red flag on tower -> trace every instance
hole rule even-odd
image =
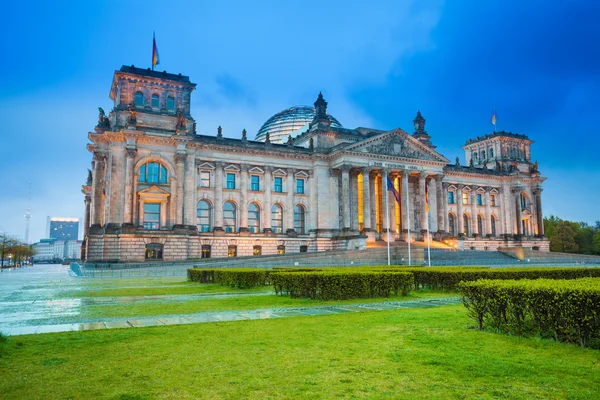
[[[159,64],[159,56],[156,44],[154,31],[153,33],[153,40],[152,59],[152,70],[154,70],[154,67]]]

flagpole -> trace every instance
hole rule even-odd
[[[430,241],[429,222],[429,209],[427,212],[427,228],[428,246],[428,266],[431,267],[430,247]]]
[[[386,188],[385,192],[386,206],[387,233],[386,237],[387,245],[387,254],[388,266],[391,265],[390,258],[390,242],[389,238],[390,232],[389,208],[389,178],[387,178],[387,173],[386,175]]]
[[[405,194],[406,200],[407,215],[408,233],[408,265],[411,266],[411,229],[410,216],[410,212],[408,190],[408,184],[407,187],[407,193]],[[407,173],[409,172],[405,172],[403,173]]]

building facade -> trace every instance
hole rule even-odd
[[[47,237],[50,238],[62,240],[78,240],[79,234],[79,218],[50,217],[47,217]]]
[[[385,131],[367,128],[348,129],[327,113],[327,103],[320,93],[312,109],[312,121],[306,122],[307,106],[294,107],[276,115],[267,121],[254,140],[248,140],[245,129],[240,139],[224,138],[220,126],[215,135],[197,134],[194,120],[190,114],[191,93],[196,86],[185,76],[124,66],[115,72],[110,94],[115,106],[108,116],[100,108],[98,125],[89,135],[88,149],[93,155],[92,167],[83,189],[85,204],[83,258],[89,261],[131,262],[155,259],[170,260],[309,252],[339,249],[363,249],[370,243],[381,240],[401,241],[425,239],[428,224],[434,240],[443,240],[465,249],[496,250],[500,247],[528,247],[548,251],[548,242],[544,236],[541,193],[543,180],[531,158],[531,141],[524,135],[498,132],[469,140],[463,147],[467,164],[452,163],[436,151],[425,128],[425,119],[418,112],[412,135],[400,129]],[[288,131],[287,141],[279,138]],[[271,140],[271,131],[278,139]]]

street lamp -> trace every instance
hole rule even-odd
[[[12,254],[10,254],[8,255],[9,261],[9,267],[11,264]]]

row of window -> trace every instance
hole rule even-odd
[[[478,163],[479,159],[483,162],[484,160],[488,160],[486,158],[486,152],[487,151],[483,150],[479,153],[477,151],[473,151],[472,156],[474,163]],[[488,153],[489,159],[493,159],[494,157],[494,149],[490,147]]]
[[[455,191],[448,191],[448,204],[455,204]],[[462,192],[462,204],[465,205],[471,204],[469,202],[469,192]],[[478,193],[476,195],[476,205],[480,206],[484,206],[482,194]],[[490,206],[495,207],[496,205],[496,195],[490,193]]]
[[[448,214],[449,227],[448,232],[453,236],[457,236],[456,225],[457,225],[454,214]],[[470,236],[472,235],[470,227],[470,218],[467,214],[463,214],[463,231],[466,236]],[[484,233],[483,220],[479,214],[477,217],[477,225],[478,231],[483,237]],[[496,220],[494,216],[491,216],[491,236],[496,237]]]
[[[199,232],[211,232],[213,227],[211,218],[212,212],[210,202],[203,200],[199,200],[197,210],[197,221]],[[227,201],[223,207],[223,229],[227,232],[238,232],[237,219],[237,207],[233,202]],[[260,205],[251,202],[248,207],[248,230],[252,233],[260,233],[262,230]],[[271,230],[275,233],[284,233],[284,211],[280,204],[274,204],[271,208]],[[294,230],[299,234],[305,234],[306,228],[305,220],[306,216],[306,212],[304,207],[297,204],[294,208]]]
[[[145,100],[144,95],[141,91],[137,91],[134,96],[134,105],[139,106],[145,106]],[[168,96],[166,100],[166,109],[170,111],[175,111],[175,98],[172,96]],[[160,96],[157,94],[151,94],[151,106],[156,108],[160,107]]]
[[[149,162],[142,165],[139,170],[139,182],[146,183],[154,183],[165,184],[169,181],[166,167],[159,163],[155,162]],[[200,186],[208,188],[211,187],[210,177],[210,173],[206,171],[200,171],[199,178]],[[256,191],[261,190],[260,176],[256,175],[250,175],[250,191]],[[226,189],[237,189],[235,173],[226,173]],[[273,177],[273,191],[279,193],[283,192],[283,177]],[[301,178],[296,178],[296,194],[305,194],[305,179]]]
[[[163,259],[163,244],[146,244],[146,259]],[[201,258],[211,258],[212,246],[210,245],[201,245]],[[228,257],[237,257],[237,245],[228,245]],[[258,245],[253,245],[253,255],[258,256],[262,255],[262,246]],[[277,245],[277,254],[285,254],[286,249],[284,245]],[[308,246],[302,245],[299,250],[302,253],[308,251]]]

